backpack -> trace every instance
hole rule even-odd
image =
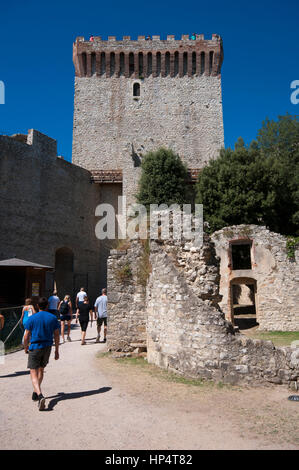
[[[59,313],[63,315],[67,315],[69,311],[69,307],[68,302],[62,301],[62,303],[59,310]]]

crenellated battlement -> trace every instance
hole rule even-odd
[[[73,58],[76,77],[89,77],[93,76],[110,78],[109,77],[143,78],[151,76],[174,77],[210,75],[215,76],[220,75],[223,58],[223,49],[221,37],[213,33],[212,39],[206,40],[202,34],[196,34],[194,40],[188,35],[182,35],[180,39],[176,39],[174,35],[167,35],[167,40],[161,39],[159,35],[153,35],[150,39],[145,36],[138,36],[138,40],[131,40],[131,36],[123,36],[123,40],[117,40],[115,36],[108,36],[108,40],[104,40],[99,36],[94,36],[92,41],[78,36],[73,46]]]

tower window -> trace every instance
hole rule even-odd
[[[239,243],[231,244],[231,251],[232,269],[235,270],[245,270],[252,269],[251,254],[251,242],[246,243],[246,242],[242,243]]]
[[[140,97],[140,84],[137,82],[136,81],[133,85],[133,97]]]
[[[135,68],[134,63],[134,55],[133,53],[129,53],[129,75],[131,76],[134,72]]]

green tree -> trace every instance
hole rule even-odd
[[[179,156],[174,153],[171,149],[161,148],[156,151],[147,153],[143,159],[141,167],[142,171],[139,183],[139,190],[136,196],[138,202],[144,205],[148,208],[150,204],[165,204],[170,205],[176,203],[180,205],[188,202],[190,198],[188,187],[186,183],[188,173],[186,165],[182,162]]]
[[[266,120],[259,132],[256,140],[246,147],[242,139],[238,139],[234,149],[222,150],[218,159],[212,161],[201,171],[196,187],[196,202],[204,204],[204,218],[209,222],[211,231],[217,230],[225,226],[237,224],[255,224],[266,225],[271,230],[288,235],[298,234],[299,211],[298,213],[299,201],[299,125],[298,118],[287,115],[279,117],[277,122]]]

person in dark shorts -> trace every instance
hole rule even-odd
[[[60,317],[61,333],[62,341],[64,344],[65,321],[67,322],[67,340],[71,342],[70,334],[71,328],[71,324],[73,312],[71,299],[69,295],[65,295],[64,300],[59,303],[59,308],[58,306]]]
[[[57,295],[57,291],[55,290],[52,295],[48,298],[49,305],[48,307],[48,311],[56,316],[59,321],[59,317],[58,306],[60,302],[60,300],[58,296]]]
[[[38,401],[38,407],[41,411],[45,409],[45,399],[41,390],[41,384],[43,380],[44,370],[49,361],[54,335],[55,347],[55,360],[59,360],[59,323],[56,317],[47,311],[48,301],[46,297],[41,297],[38,302],[39,311],[27,319],[26,324],[26,328],[24,338],[24,347],[25,353],[28,353],[28,362],[27,366],[30,370],[30,374],[33,387],[32,401]]]
[[[81,345],[85,345],[86,344],[85,340],[87,327],[90,319],[92,325],[93,317],[93,311],[88,298],[89,297],[85,296],[83,302],[78,303],[78,308],[76,312],[76,324],[78,321],[78,316],[81,329]]]

